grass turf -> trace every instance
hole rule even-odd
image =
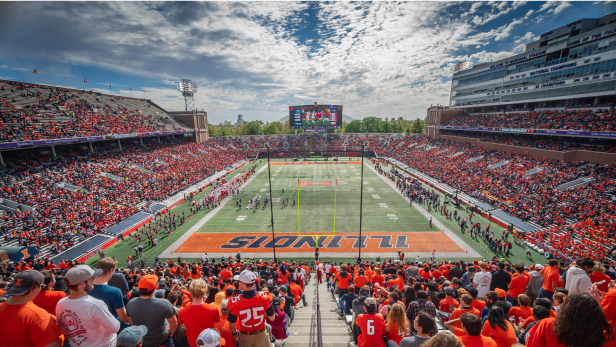
[[[359,232],[359,213],[361,164],[346,165],[271,165],[275,229],[276,233],[297,232],[297,203],[293,206],[294,193],[298,180],[310,182],[331,182],[331,186],[321,185],[300,186],[299,195],[301,235],[333,235],[334,209],[334,182],[338,179],[338,186],[336,192],[336,232]],[[363,210],[362,231],[387,232],[441,232],[434,225],[430,227],[428,221],[395,190],[369,168],[365,166],[364,173]],[[238,197],[242,199],[242,210],[236,208],[236,200],[232,199],[196,232],[203,233],[212,232],[220,233],[271,232],[269,206],[265,209],[260,208],[256,211],[246,209],[248,199],[259,193],[262,197],[262,202],[269,189],[268,172],[266,168],[249,183],[250,193],[245,195],[242,189]],[[171,235],[159,240],[158,244],[155,248],[144,244],[144,257],[151,261],[208,213],[202,210],[196,214],[183,225],[179,226]],[[491,259],[494,253],[489,250],[484,242],[474,240],[467,234],[462,234],[457,223],[448,220],[433,209],[430,214],[455,233],[486,259]],[[135,261],[134,247],[138,244],[135,239],[129,238],[124,245],[120,242],[104,251],[107,256],[115,256],[122,263],[130,254]],[[512,262],[521,261],[528,265],[535,262],[524,257],[525,249],[515,244],[507,261]],[[186,201],[171,211],[190,215],[190,205]],[[325,253],[321,253],[321,260],[355,262],[353,258],[331,258]],[[398,256],[395,249],[383,254],[381,258],[392,258]],[[473,222],[479,221],[484,228],[489,223],[484,217],[474,217]],[[500,237],[503,229],[491,223],[496,237]],[[281,259],[288,257],[298,261],[314,261],[308,258],[295,258],[283,253]],[[282,202],[276,200],[289,198],[288,207],[282,207]],[[468,215],[464,207],[457,207],[458,214]],[[405,251],[406,259],[414,259],[415,255]],[[211,189],[206,189],[195,198],[198,200]],[[543,256],[533,252],[533,258],[543,260]],[[266,164],[267,160],[260,160],[258,170]],[[97,257],[88,260],[89,265],[95,264]],[[285,159],[276,159],[271,162],[284,163]],[[197,262],[201,259],[184,259],[190,262]],[[367,158],[366,165],[374,166]],[[463,258],[458,259],[468,261],[474,258]],[[235,171],[227,179],[236,175]],[[356,161],[361,158],[350,158]],[[340,158],[344,162],[348,158]]]

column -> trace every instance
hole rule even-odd
[[[92,143],[93,142],[89,141],[89,145],[91,153],[94,153]]]
[[[4,165],[5,164],[3,159],[2,152],[0,152],[0,163],[3,167]]]
[[[55,159],[56,158],[56,154],[55,149],[53,145],[51,145],[52,157],[53,155],[52,159]]]
[[[123,149],[121,148],[121,144],[120,139],[117,139],[118,147],[119,150]]]
[[[144,138],[140,137],[140,143],[142,147],[143,145],[143,139]]]
[[[598,96],[594,98],[594,102],[593,103],[594,105],[598,105],[600,102],[600,97]]]
[[[160,136],[157,136],[159,144],[161,143]]]

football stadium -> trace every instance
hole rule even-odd
[[[24,28],[4,42],[14,56],[0,52],[0,276],[0,346],[72,347],[273,346],[423,347],[616,346],[616,56],[616,8],[612,3],[522,2],[245,3],[0,3],[0,28]],[[455,23],[456,56],[430,48]],[[36,38],[37,52],[25,47],[21,36],[46,26],[50,37]],[[112,30],[101,23],[131,11],[137,21]],[[400,39],[368,62],[365,44]],[[401,60],[408,44],[427,50],[412,62]],[[163,52],[202,42],[208,43],[181,57]],[[246,58],[228,49],[238,40],[247,44]],[[111,49],[99,54],[87,50],[89,40]],[[429,17],[428,12],[438,10],[456,20]],[[401,29],[416,24],[407,43]],[[254,42],[278,49],[278,54],[267,53]],[[95,21],[112,31],[86,29]],[[53,45],[59,37],[73,44]],[[327,59],[347,61],[333,67]],[[306,19],[315,17],[327,30]],[[155,27],[159,36],[145,38]],[[327,29],[344,39],[331,39]],[[416,20],[401,17],[417,12]],[[195,79],[183,78],[191,70]]]

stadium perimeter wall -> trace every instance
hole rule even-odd
[[[610,153],[579,150],[565,152],[539,149],[509,145],[479,141],[479,139],[448,135],[440,135],[440,139],[449,140],[461,143],[469,143],[479,147],[495,150],[520,154],[527,154],[535,156],[567,162],[578,161],[585,161],[592,164],[609,165],[616,165],[616,154]]]

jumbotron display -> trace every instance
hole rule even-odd
[[[297,129],[338,128],[342,127],[343,105],[318,105],[315,103],[314,105],[294,106],[289,106],[289,123],[291,129]]]

